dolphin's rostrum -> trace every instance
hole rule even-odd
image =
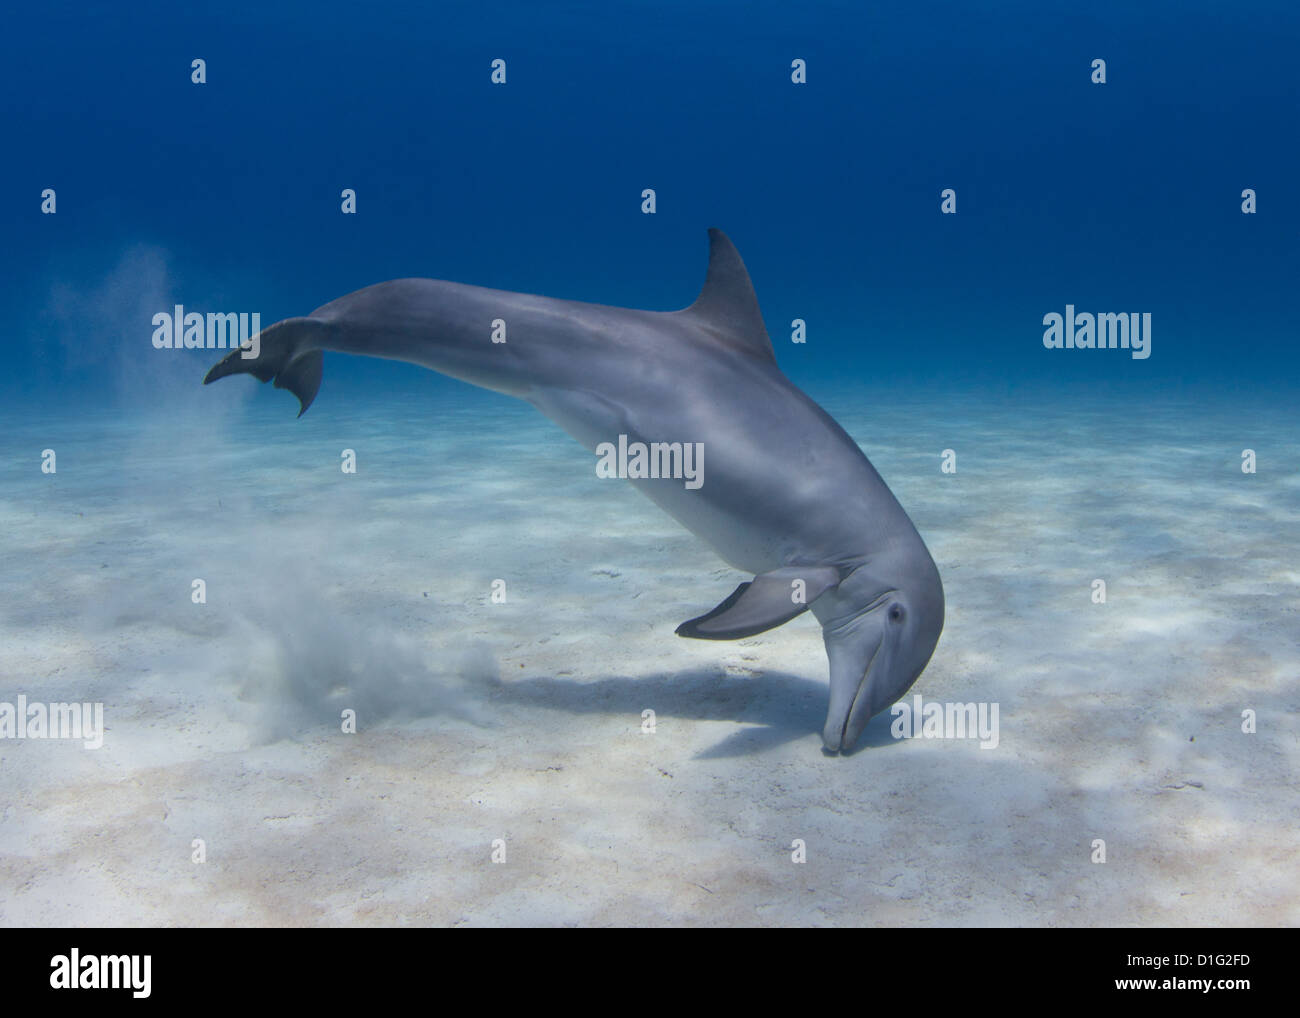
[[[857,445],[830,416],[790,382],[778,368],[747,271],[729,239],[711,229],[709,267],[703,290],[693,305],[678,312],[652,312],[546,298],[436,280],[400,279],[366,287],[326,304],[306,317],[284,319],[262,332],[259,356],[247,359],[237,349],[207,372],[205,382],[244,372],[293,392],[305,413],[322,382],[322,350],[401,360],[526,400],[592,451],[605,442],[700,443],[706,464],[703,484],[694,489],[671,477],[633,478],[632,483],[737,568],[755,575],[709,613],[679,625],[678,634],[703,639],[740,639],[781,625],[810,607],[822,626],[830,669],[830,702],[822,740],[829,751],[851,749],[869,718],[898,699],[915,682],[933,654],[944,620],[944,597],[938,570],[910,519]],[[491,340],[498,321],[505,324],[505,343]]]

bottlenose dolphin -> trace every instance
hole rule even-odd
[[[754,575],[711,611],[677,627],[681,636],[717,640],[741,639],[781,625],[811,607],[823,630],[830,671],[830,699],[822,740],[830,752],[851,749],[869,718],[901,697],[928,664],[943,626],[944,598],[938,570],[912,522],[854,440],[779,370],[747,270],[727,236],[711,229],[707,278],[698,299],[684,311],[656,312],[574,302],[425,279],[400,279],[372,285],[262,331],[257,357],[251,344],[230,354],[209,371],[203,383],[245,372],[297,395],[302,416],[321,385],[323,350],[406,361],[529,402],[594,453],[604,443],[700,443],[705,483],[693,489],[674,477],[633,477],[633,484],[734,566]]]

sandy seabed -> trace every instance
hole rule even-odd
[[[67,740],[0,740],[0,923],[22,925],[662,925],[1292,925],[1300,923],[1300,726],[1300,434],[1294,411],[1169,398],[1145,404],[812,392],[858,440],[914,519],[943,573],[949,614],[936,656],[913,690],[929,700],[999,704],[999,742],[892,738],[888,714],[874,718],[853,755],[829,758],[820,750],[828,669],[812,616],[736,644],[680,640],[674,626],[711,608],[745,579],[628,485],[596,478],[593,458],[527,406],[475,391],[431,386],[429,398],[330,399],[330,366],[314,409],[295,423],[292,398],[258,386],[198,391],[164,413],[5,411],[0,446],[0,701],[103,701],[107,728],[102,749]],[[1241,449],[1256,449],[1258,473],[1242,474]],[[40,473],[44,448],[57,450],[57,474]],[[340,471],[342,449],[357,451],[357,474]],[[957,451],[957,473],[940,473],[945,448]],[[492,580],[505,579],[507,603],[492,604]],[[1107,581],[1107,603],[1091,602],[1095,578]],[[356,710],[357,733],[341,731],[344,709]],[[1255,711],[1257,732],[1242,733],[1242,711]],[[205,581],[206,604],[192,603],[194,579]]]

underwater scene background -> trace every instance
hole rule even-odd
[[[2,218],[0,446],[0,923],[23,925],[1291,925],[1300,920],[1294,842],[1300,757],[1300,490],[1296,326],[1299,11],[1292,4],[855,4],[513,3],[348,5],[134,4],[130,11],[57,3],[4,15],[0,60]],[[682,641],[673,631],[748,579],[630,486],[598,478],[590,454],[525,403],[401,363],[327,353],[319,397],[300,420],[293,396],[243,378],[202,387],[216,350],[158,347],[158,315],[257,314],[263,327],[388,278],[425,277],[622,307],[672,311],[692,303],[705,277],[708,227],[723,228],[745,259],[781,369],[856,439],[915,523],[943,576],[947,619],[934,657],[897,712],[874,717],[853,754],[823,755],[827,660],[811,616],[736,642]],[[103,727],[76,739],[34,731],[20,704],[99,704]],[[940,705],[978,705],[995,731],[926,730],[917,696]]]

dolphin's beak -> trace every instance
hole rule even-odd
[[[832,753],[851,749],[871,717],[885,707],[897,684],[891,675],[897,640],[885,630],[877,613],[861,616],[842,628],[825,634],[830,670],[830,699],[823,737],[825,748]]]

